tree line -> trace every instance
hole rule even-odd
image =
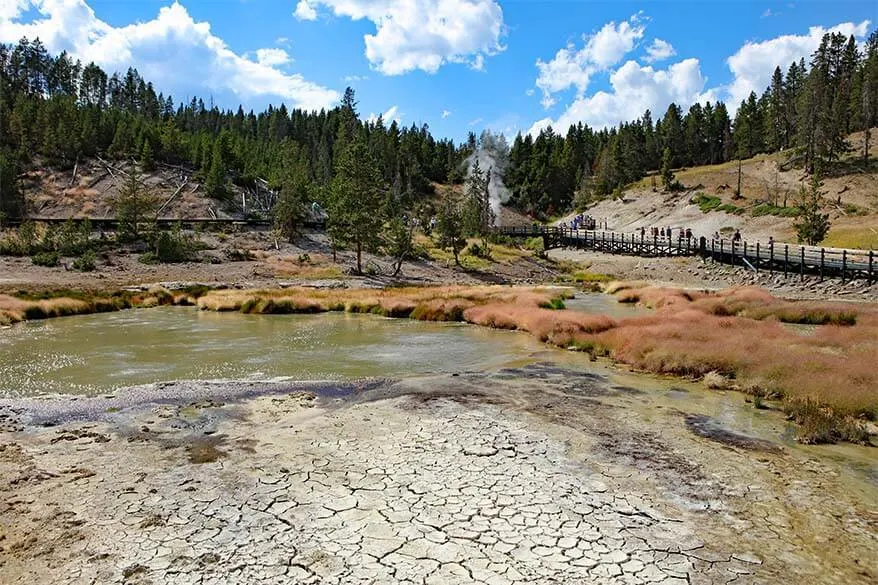
[[[653,113],[647,110],[639,119],[597,131],[581,123],[572,125],[564,136],[547,127],[536,136],[518,134],[511,147],[505,181],[512,192],[512,204],[536,216],[549,216],[568,210],[575,202],[578,207],[610,194],[666,165],[672,168],[721,163],[765,153],[791,150],[791,163],[800,165],[809,173],[837,164],[841,155],[855,148],[868,163],[871,136],[869,129],[878,122],[878,31],[871,33],[862,52],[855,39],[838,33],[827,33],[807,64],[804,59],[774,70],[771,83],[759,97],[754,91],[741,103],[733,120],[724,102],[693,104],[686,113],[673,102],[661,118],[653,122]],[[850,133],[865,130],[863,141],[855,146],[845,140]]]
[[[219,199],[228,197],[231,183],[246,186],[261,177],[275,190],[300,191],[306,186],[310,199],[322,202],[329,191],[343,150],[337,142],[340,126],[348,122],[342,106],[322,111],[288,110],[285,105],[269,106],[265,111],[223,110],[194,97],[187,103],[176,103],[172,96],[159,92],[132,67],[124,74],[106,72],[93,63],[84,65],[64,52],[52,57],[39,40],[22,39],[17,45],[0,45],[0,213],[16,218],[26,211],[15,178],[35,164],[72,168],[78,160],[98,155],[116,159],[136,159],[145,171],[158,164],[185,165],[199,174],[209,195]],[[357,132],[374,159],[377,176],[403,198],[414,201],[432,192],[431,184],[460,182],[464,179],[462,163],[474,147],[475,137],[458,146],[451,140],[433,138],[427,125],[402,127],[394,120],[388,123],[379,116],[376,120],[354,120]]]
[[[467,173],[467,159],[479,145],[474,133],[462,144],[432,136],[427,125],[401,127],[394,121],[360,119],[351,89],[337,107],[319,112],[270,106],[260,113],[221,109],[196,97],[183,104],[159,92],[134,69],[109,75],[94,63],[84,65],[63,52],[51,57],[39,40],[22,39],[17,45],[0,45],[0,216],[20,216],[26,211],[16,178],[34,163],[72,168],[77,160],[96,155],[137,160],[145,171],[159,164],[184,165],[198,173],[209,196],[227,199],[232,182],[247,187],[260,177],[281,194],[276,213],[286,233],[294,231],[305,201],[318,201],[328,209],[339,171],[352,167],[345,150],[352,145],[369,155],[369,166],[383,198],[391,200],[396,215],[413,214],[435,183],[462,183]],[[872,127],[878,119],[878,30],[861,51],[854,38],[835,33],[826,34],[808,64],[803,60],[775,69],[770,86],[759,96],[752,92],[732,118],[724,102],[694,104],[685,112],[673,103],[659,120],[648,109],[639,119],[598,131],[578,122],[561,135],[548,127],[535,136],[518,134],[507,154],[504,177],[514,206],[539,218],[556,214],[614,192],[660,168],[713,164],[784,150],[792,152],[791,161],[810,171],[831,166],[855,146],[868,161]],[[849,145],[844,137],[857,130],[866,130],[862,144]],[[368,224],[363,217],[347,227]],[[350,215],[355,210],[337,209]]]

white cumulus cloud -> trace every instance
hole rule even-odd
[[[441,112],[441,118],[444,119],[445,119],[451,116],[452,114],[452,112],[446,109]]]
[[[306,0],[300,0],[296,6],[294,11],[294,15],[297,19],[302,20],[312,21],[317,19],[317,13],[314,7]]]
[[[93,61],[110,73],[136,67],[144,78],[154,82],[158,90],[173,92],[179,98],[207,93],[228,94],[243,102],[281,98],[295,107],[314,109],[330,107],[339,101],[340,95],[335,91],[306,80],[299,74],[288,74],[277,68],[280,49],[263,49],[267,61],[259,57],[254,61],[231,50],[222,39],[211,33],[209,22],[196,22],[182,5],[176,2],[162,8],[153,20],[115,27],[99,19],[84,0],[0,0],[0,42],[15,43],[22,37],[39,38],[51,53],[65,50],[85,63]],[[36,18],[26,22],[20,19],[28,7],[32,7],[39,13]]]
[[[400,125],[403,114],[399,110],[398,105],[394,105],[381,115],[381,117],[385,125],[395,121]],[[371,112],[367,119],[369,122],[374,123],[378,120],[378,115]]]
[[[705,80],[698,59],[686,59],[665,69],[655,69],[651,66],[643,66],[632,60],[628,61],[610,75],[611,91],[601,91],[589,96],[578,96],[556,120],[545,118],[533,124],[528,133],[535,135],[550,125],[559,132],[565,132],[570,125],[581,122],[596,128],[603,128],[640,117],[646,109],[650,109],[656,118],[662,115],[672,101],[683,108],[712,97],[704,93]]]
[[[742,100],[746,99],[753,90],[760,96],[770,83],[774,69],[779,66],[784,70],[793,62],[803,58],[808,62],[812,54],[819,46],[821,39],[826,33],[839,32],[847,36],[853,35],[860,40],[869,33],[870,21],[866,20],[859,23],[847,22],[828,28],[817,26],[811,27],[806,35],[785,35],[761,42],[747,42],[735,54],[728,58],[727,63],[734,76],[733,80],[727,89],[730,109],[736,109]]]
[[[288,53],[284,49],[276,48],[263,48],[256,51],[257,62],[262,65],[269,66],[277,66],[287,64],[292,60]]]
[[[647,55],[644,59],[646,62],[651,63],[667,59],[676,55],[676,51],[670,43],[657,37],[650,46],[646,48]]]
[[[636,14],[626,21],[619,23],[611,22],[604,25],[596,34],[583,36],[584,44],[580,49],[573,42],[559,50],[551,61],[545,62],[540,59],[536,63],[539,74],[535,84],[543,93],[542,105],[547,108],[557,103],[553,95],[574,86],[580,96],[587,88],[592,75],[616,65],[625,55],[631,51],[644,34],[645,28],[641,23],[641,14]]]
[[[376,33],[364,35],[366,57],[373,68],[386,75],[398,75],[417,70],[435,74],[445,63],[467,63],[475,69],[483,69],[485,58],[505,50],[502,42],[505,32],[502,9],[495,0],[301,0],[295,13],[316,18],[315,7],[322,5],[330,9],[334,15],[347,17],[353,20],[369,20],[376,26]]]

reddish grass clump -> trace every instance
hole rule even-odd
[[[844,303],[787,301],[773,297],[766,291],[754,288],[740,288],[711,293],[697,293],[643,287],[635,289],[623,289],[620,301],[631,301],[636,295],[638,302],[664,308],[652,315],[624,320],[616,327],[580,341],[584,349],[601,348],[616,360],[646,371],[697,377],[713,372],[731,379],[736,387],[758,395],[781,397],[786,411],[801,424],[800,436],[803,441],[818,442],[841,439],[862,442],[865,435],[859,419],[875,420],[878,416],[878,377],[874,365],[878,359],[878,309],[873,305],[852,305]],[[800,331],[783,324],[790,323],[815,326],[814,330]]]

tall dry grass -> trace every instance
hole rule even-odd
[[[58,317],[116,311],[136,307],[148,307],[171,304],[195,304],[187,292],[181,292],[175,295],[160,287],[155,287],[144,293],[125,292],[105,294],[66,290],[45,292],[33,297],[0,294],[0,326],[5,326],[24,321],[45,319]]]
[[[644,371],[696,378],[707,376],[728,380],[728,386],[764,397],[778,397],[791,416],[802,423],[802,440],[811,441],[834,439],[863,440],[862,425],[855,424],[857,419],[878,419],[878,375],[874,366],[878,358],[878,310],[875,306],[785,301],[753,287],[713,292],[651,287],[640,283],[614,283],[609,287],[621,302],[639,302],[657,309],[647,316],[615,320],[605,316],[542,308],[566,294],[560,290],[513,287],[446,287],[373,290],[330,290],[296,289],[248,291],[211,291],[197,301],[202,309],[270,313],[345,311],[436,321],[463,321],[487,327],[525,331],[552,345],[606,356]],[[785,326],[785,322],[817,325],[809,336]]]
[[[805,441],[845,440],[864,441],[866,436],[857,420],[878,419],[878,306],[834,302],[792,301],[775,298],[766,291],[754,288],[740,288],[714,292],[697,292],[648,287],[622,288],[615,294],[621,302],[639,302],[658,309],[653,315],[621,321],[614,329],[580,338],[577,343],[589,351],[601,350],[616,360],[646,371],[695,377],[714,372],[732,380],[735,387],[761,396],[774,396],[781,400],[785,410],[801,424],[800,437]],[[808,336],[783,324],[816,325]]]

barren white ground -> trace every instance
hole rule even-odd
[[[316,408],[308,395],[266,396],[229,404],[155,405],[96,422],[73,422],[43,429],[10,423],[0,438],[0,470],[3,478],[0,544],[0,583],[17,583],[218,583],[772,583],[796,576],[806,582],[866,583],[875,573],[875,559],[866,553],[877,537],[867,513],[837,499],[802,523],[800,506],[823,505],[832,483],[809,482],[816,471],[780,451],[737,449],[689,433],[675,413],[680,432],[648,432],[619,406],[638,394],[609,390],[590,377],[572,378],[554,370],[538,368],[493,376],[450,377],[392,386],[385,399]],[[827,547],[795,532],[819,524],[836,544]]]

